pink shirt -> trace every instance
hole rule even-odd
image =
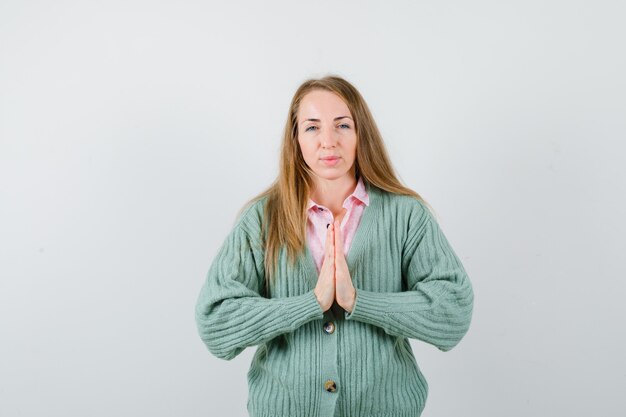
[[[318,204],[309,198],[307,209],[307,243],[310,251],[316,264],[318,273],[321,269],[323,261],[327,229],[326,225],[334,222],[334,217],[331,211],[326,207]],[[346,198],[343,203],[346,213],[342,219],[340,228],[343,238],[343,242],[344,256],[347,256],[353,238],[364,210],[369,203],[369,197],[363,182],[360,177],[353,193]]]

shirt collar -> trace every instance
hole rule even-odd
[[[354,191],[353,193],[344,200],[343,206],[346,207],[348,201],[353,197],[357,199],[366,205],[369,205],[369,196],[366,189],[365,185],[361,176],[360,176]],[[308,199],[307,210],[313,207],[317,207],[320,206],[310,198]]]

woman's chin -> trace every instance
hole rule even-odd
[[[328,180],[336,180],[340,179],[349,174],[349,173],[343,170],[331,169],[321,169],[323,170],[318,170],[314,171],[314,172],[319,179]]]

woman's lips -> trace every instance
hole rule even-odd
[[[335,158],[321,159],[322,162],[328,166],[332,166],[336,165],[339,162],[340,158],[338,157],[333,157]]]

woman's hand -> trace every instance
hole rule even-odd
[[[356,297],[356,291],[353,285],[347,262],[343,253],[342,234],[340,228],[340,220],[336,220],[333,230],[334,230],[334,240],[335,254],[334,258],[335,270],[335,294],[338,304],[346,311],[351,312],[354,306]]]
[[[335,296],[335,250],[333,228],[334,230],[333,224],[330,224],[327,228],[324,259],[323,262],[314,292],[321,307],[324,312],[332,306]]]

